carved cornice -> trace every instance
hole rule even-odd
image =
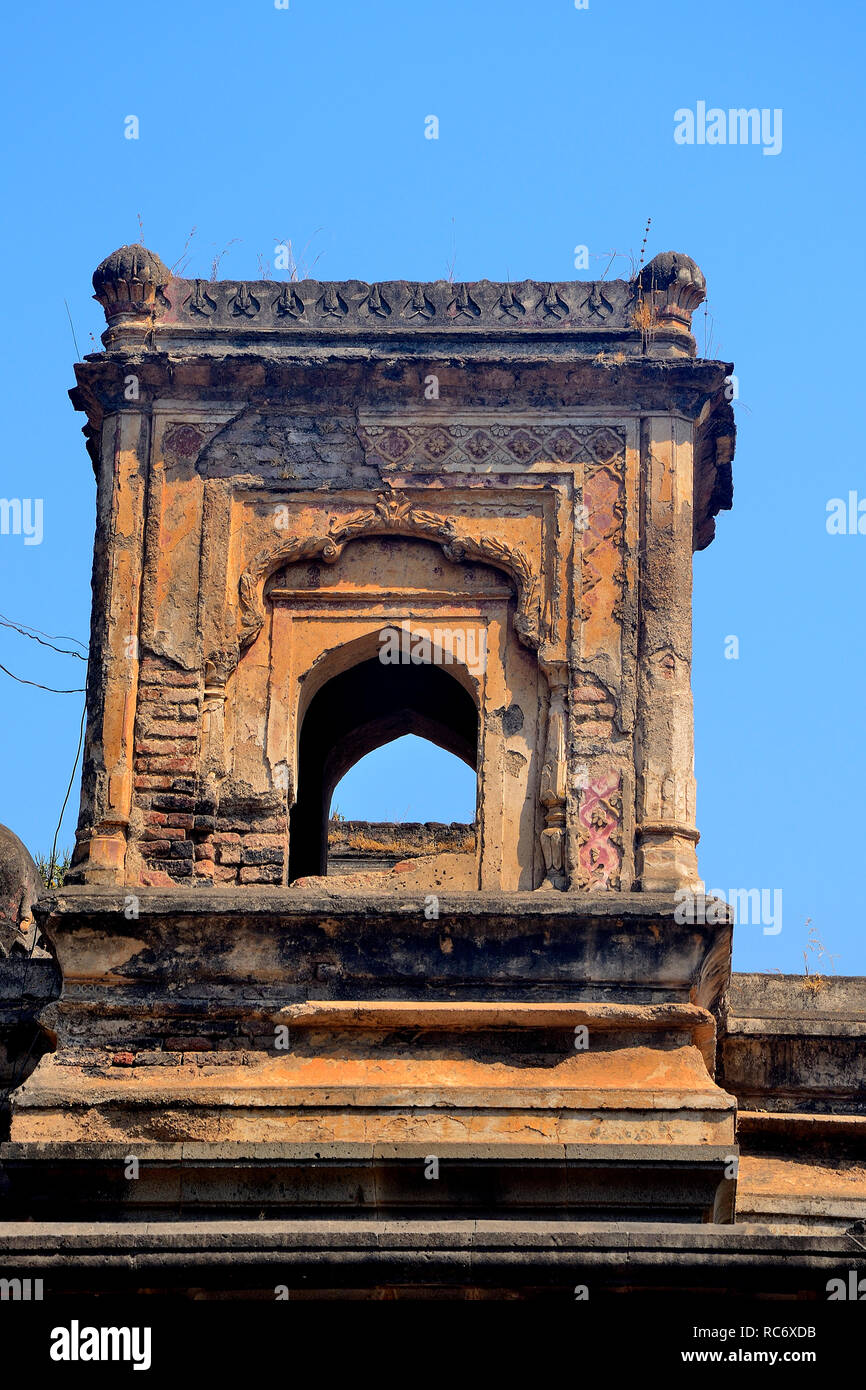
[[[541,642],[537,588],[538,578],[526,553],[519,547],[510,547],[494,536],[465,534],[458,531],[455,520],[419,507],[400,494],[379,494],[374,506],[354,513],[322,536],[290,537],[260,551],[246,567],[239,580],[239,652],[246,650],[257,637],[264,623],[264,582],[281,565],[316,556],[331,565],[338,560],[346,543],[357,538],[394,535],[431,540],[440,545],[446,558],[457,563],[475,561],[487,563],[506,572],[514,580],[517,591],[517,607],[513,626],[523,644],[536,651]]]
[[[674,328],[687,323],[691,306],[702,298],[703,276],[688,257],[667,253],[650,263],[636,280],[541,282],[530,280],[511,282],[390,281],[371,283],[354,280],[336,282],[268,280],[226,281],[175,278],[145,246],[123,247],[102,262],[94,278],[96,294],[111,321],[118,297],[156,310],[159,327],[183,327],[188,331],[241,330],[276,330],[283,333],[367,331],[379,335],[406,331],[431,333],[502,332],[604,333],[635,337],[634,311],[645,291],[664,291],[662,318],[668,316],[668,305],[675,303]]]

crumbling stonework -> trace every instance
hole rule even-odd
[[[376,1296],[391,1285],[512,1294],[573,1285],[584,1262],[598,1288],[659,1286],[811,1297],[833,1267],[865,1268],[852,1225],[865,1216],[863,1078],[852,1040],[865,1025],[857,981],[800,1014],[795,985],[730,979],[732,913],[719,903],[707,915],[698,870],[690,673],[692,552],[713,540],[715,514],[731,505],[732,412],[725,395],[730,364],[697,360],[689,321],[706,288],[688,257],[665,252],[628,283],[186,282],[142,246],[119,249],[96,270],[93,288],[106,313],[105,351],[78,365],[75,391],[98,483],[87,732],[76,855],[68,882],[33,906],[57,987],[30,1001],[18,987],[8,1019],[29,1011],[57,1051],[14,1079],[0,1166],[7,1193],[0,1262],[39,1268],[60,1222],[93,1222],[65,1232],[57,1262],[68,1292],[111,1285],[257,1290],[273,1283],[274,1261],[294,1288]],[[477,807],[473,826],[390,827],[329,822],[333,787],[365,753],[407,732],[430,738],[476,771]],[[144,1180],[126,1183],[120,1163],[134,1146]],[[696,895],[692,922],[676,911],[683,889]]]

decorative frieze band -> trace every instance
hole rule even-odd
[[[625,431],[605,425],[572,423],[528,424],[499,423],[487,425],[457,422],[440,424],[366,423],[358,430],[369,462],[387,468],[399,467],[401,471],[466,468],[487,471],[527,468],[540,462],[580,464],[590,467],[608,464],[625,453]]]
[[[427,283],[395,281],[370,284],[365,282],[271,281],[242,282],[171,279],[161,290],[162,321],[212,326],[222,324],[236,328],[249,325],[287,330],[367,329],[378,333],[391,330],[452,331],[505,330],[510,332],[581,329],[633,330],[639,294],[634,282],[538,282],[500,283],[485,281],[457,284],[446,281]]]

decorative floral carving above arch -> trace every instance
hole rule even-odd
[[[491,535],[467,536],[458,532],[454,519],[420,508],[401,494],[379,494],[374,506],[354,513],[323,536],[302,538],[291,537],[259,552],[246,567],[239,580],[239,615],[238,646],[240,654],[251,645],[261,630],[265,619],[263,593],[265,580],[279,565],[316,556],[331,565],[338,560],[346,543],[356,538],[393,535],[432,540],[441,545],[445,557],[453,562],[475,561],[486,562],[505,571],[515,582],[517,590],[517,609],[514,619],[515,632],[526,647],[537,650],[541,642],[537,588],[538,579],[526,554],[520,547],[510,547]]]

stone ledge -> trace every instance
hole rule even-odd
[[[264,1289],[272,1298],[275,1281],[300,1289],[376,1288],[384,1281],[415,1287],[457,1289],[471,1285],[539,1289],[573,1298],[573,1286],[584,1281],[594,1292],[663,1288],[667,1292],[777,1296],[826,1300],[827,1279],[866,1273],[866,1252],[858,1241],[843,1232],[801,1232],[784,1226],[542,1220],[429,1219],[392,1221],[344,1218],[335,1220],[112,1223],[11,1223],[0,1227],[0,1264],[6,1276],[20,1272],[49,1279],[52,1298],[87,1290],[165,1289],[190,1297],[191,1290]]]
[[[745,1032],[751,1023],[762,1029],[785,1031],[789,1027],[808,1022],[841,1022],[848,1020],[862,1024],[866,1018],[866,976],[802,975],[749,972],[737,972],[732,975],[729,993],[729,1010],[732,1022]]]
[[[715,1021],[710,1011],[688,1004],[641,1005],[609,1003],[470,1003],[443,1001],[421,1004],[402,1001],[309,1001],[284,1007],[277,1017],[296,1029],[378,1030],[403,1028],[459,1031],[530,1029],[559,1029],[568,1031],[580,1026],[606,1032],[636,1030],[643,1032],[685,1030],[700,1050],[711,1076],[715,1066]]]
[[[135,1144],[135,1155],[141,1163],[188,1163],[215,1165],[329,1162],[344,1161],[360,1164],[379,1159],[415,1161],[427,1157],[427,1146],[420,1143],[379,1144],[344,1142],[325,1144],[284,1143],[184,1142],[180,1143],[143,1141]],[[558,1144],[554,1142],[468,1143],[445,1143],[438,1146],[436,1156],[441,1160],[522,1162],[526,1160],[563,1163],[620,1161],[641,1165],[708,1164],[727,1160],[731,1150],[728,1145],[616,1144]],[[0,1163],[54,1164],[59,1161],[75,1163],[123,1163],[129,1154],[130,1142],[0,1142]]]
[[[783,1018],[777,1017],[752,1017],[744,1018],[729,1014],[726,1025],[726,1033],[732,1038],[765,1037],[769,1034],[781,1038],[866,1038],[866,1018],[858,1019],[842,1016],[823,1015],[816,1017]]]
[[[426,919],[423,894],[340,894],[330,898],[282,888],[129,889],[81,887],[43,896],[36,909],[40,924],[55,948],[66,981],[61,1015],[68,1038],[70,1009],[85,1006],[110,1013],[111,1004],[131,1009],[147,1001],[209,1001],[217,1008],[234,1004],[237,1015],[314,1000],[573,1002],[578,998],[647,1004],[680,1003],[712,1008],[722,987],[730,948],[731,924],[679,924],[673,895],[605,892],[593,893],[532,892],[442,894],[437,919]],[[127,917],[131,890],[137,917]]]
[[[372,915],[416,916],[423,907],[423,898],[372,892],[334,897],[321,893],[311,894],[284,887],[146,887],[132,888],[107,885],[80,885],[42,895],[36,907],[40,917],[70,913],[83,917],[115,912],[123,919],[130,893],[137,899],[139,916],[161,915],[236,914],[240,909],[245,917],[266,915],[271,919],[290,919],[333,910],[336,905],[342,916]],[[677,903],[673,894],[629,892],[560,892],[544,887],[533,891],[445,893],[438,895],[440,916],[532,916],[563,919],[638,919],[650,917],[674,918]],[[720,925],[732,924],[733,912],[729,905],[695,896],[697,910],[702,901],[715,902]]]
[[[320,1215],[387,1218],[443,1211],[478,1216],[554,1213],[561,1219],[665,1218],[691,1221],[732,1220],[734,1184],[728,1175],[731,1146],[706,1144],[435,1144],[418,1143],[305,1145],[289,1144],[129,1144],[86,1143],[18,1144],[0,1146],[0,1183],[7,1222],[25,1218],[106,1219],[122,1213],[130,1219],[174,1221],[198,1213],[236,1219],[253,1210],[272,1219],[291,1215],[298,1219]],[[436,1162],[435,1182],[428,1181],[431,1156]],[[131,1157],[137,1161],[134,1180],[127,1177]]]
[[[819,1232],[792,1233],[757,1224],[707,1224],[685,1227],[679,1223],[589,1222],[543,1222],[478,1219],[384,1221],[361,1218],[354,1220],[225,1221],[153,1223],[0,1223],[0,1251],[33,1251],[34,1256],[55,1238],[58,1250],[156,1252],[169,1241],[178,1250],[222,1250],[230,1259],[232,1250],[257,1249],[279,1255],[304,1246],[338,1250],[352,1243],[358,1248],[383,1249],[432,1241],[458,1250],[468,1245],[507,1250],[547,1245],[563,1256],[571,1249],[594,1249],[632,1256],[659,1254],[687,1246],[696,1254],[703,1250],[738,1256],[786,1253],[802,1261],[847,1258],[866,1270],[866,1251],[853,1236]],[[50,1263],[55,1255],[47,1252],[41,1258]]]
[[[741,1110],[738,1115],[737,1129],[742,1136],[790,1139],[820,1140],[827,1139],[831,1141],[846,1139],[858,1140],[866,1147],[866,1115],[817,1113],[789,1111]]]

